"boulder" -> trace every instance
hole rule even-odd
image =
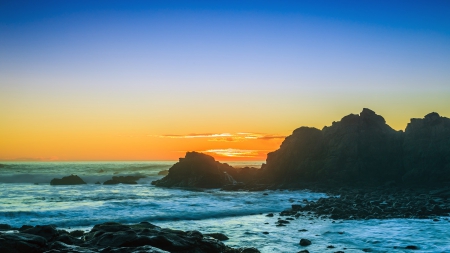
[[[20,253],[24,252],[35,253],[40,253],[44,251],[47,243],[46,239],[40,236],[30,234],[18,233],[7,233],[3,234],[0,234],[0,252],[5,253]]]
[[[105,185],[126,184],[137,184],[137,182],[136,181],[142,178],[143,178],[147,177],[143,175],[138,175],[134,176],[113,176],[111,180],[108,180],[103,183]]]
[[[31,234],[43,237],[44,238],[48,241],[52,241],[60,235],[60,234],[54,226],[50,225],[46,225],[40,226],[42,225],[38,225],[36,226],[31,228],[25,229],[21,231],[22,233]]]
[[[307,246],[311,245],[311,241],[307,239],[301,239],[299,243],[301,246]]]
[[[201,188],[219,188],[225,185],[231,184],[235,184],[236,180],[230,175],[236,172],[234,168],[226,164],[218,162],[211,156],[196,152],[187,152],[185,158],[180,158],[178,162],[169,169],[169,174],[163,178],[152,182],[153,185],[164,187],[178,187]]]
[[[75,185],[86,184],[79,176],[75,175],[72,174],[72,175],[64,177],[60,179],[55,178],[51,180],[50,184],[53,185]]]

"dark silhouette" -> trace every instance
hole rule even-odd
[[[386,124],[384,118],[371,110],[364,108],[359,115],[351,114],[344,117],[338,122],[333,122],[331,126],[325,127],[321,130],[308,127],[300,127],[284,140],[279,149],[268,154],[267,161],[260,170],[253,168],[236,169],[228,165],[217,162],[213,157],[195,152],[188,152],[184,158],[170,168],[167,176],[151,183],[157,186],[176,187],[223,188],[227,190],[278,188],[304,188],[312,183],[321,183],[330,186],[348,185],[353,186],[408,184],[434,185],[441,183],[450,182],[450,119],[440,116],[436,113],[430,113],[423,119],[412,119],[405,131],[396,131]]]
[[[347,115],[338,122],[333,122],[332,126],[319,129],[303,127],[296,130],[284,140],[280,148],[276,151],[269,153],[267,157],[267,164],[263,166],[260,174],[262,182],[288,187],[299,186],[306,182],[325,182],[329,184],[365,185],[382,185],[388,182],[407,184],[432,184],[450,181],[450,119],[440,116],[436,113],[430,113],[423,119],[412,119],[408,125],[405,132],[394,130],[386,124],[384,119],[369,109],[363,109],[360,115]]]
[[[108,180],[103,183],[105,185],[126,184],[137,184],[137,182],[136,181],[142,178],[143,178],[147,177],[143,175],[137,175],[135,176],[113,176],[112,179]]]
[[[51,180],[50,184],[53,185],[75,185],[86,184],[79,176],[75,175],[72,174],[72,175],[64,177],[60,179],[55,178]]]

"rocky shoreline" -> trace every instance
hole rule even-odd
[[[12,228],[4,224],[0,226],[0,230],[6,231],[17,230],[12,233],[0,233],[0,252],[5,253],[87,253],[95,252],[108,253],[138,253],[142,252],[151,253],[165,253],[169,252],[180,253],[260,253],[256,248],[230,248],[219,240],[227,240],[226,236],[218,233],[212,234],[203,234],[196,230],[188,231],[175,230],[166,228],[159,227],[147,222],[143,222],[129,225],[112,222],[105,223],[96,225],[88,232],[77,230],[70,232],[63,230],[58,230],[55,226],[49,225],[39,226],[23,226],[17,229]]]
[[[317,187],[313,191],[329,193],[330,197],[326,198],[321,198],[315,202],[306,200],[292,203],[292,207],[281,212],[279,216],[291,216],[297,218],[301,216],[312,215],[318,218],[328,218],[336,220],[390,219],[397,218],[432,219],[437,220],[441,217],[445,217],[450,216],[450,187],[432,188],[424,188],[420,189],[410,188],[382,187],[326,189]]]

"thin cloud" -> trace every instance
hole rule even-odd
[[[214,154],[222,156],[231,157],[256,157],[260,155],[260,151],[262,150],[249,150],[237,149],[230,148],[226,149],[212,149],[203,151],[201,152],[207,153]]]
[[[172,134],[162,135],[156,136],[162,138],[184,139],[201,138],[205,138],[209,141],[233,142],[251,140],[266,140],[279,139],[283,139],[287,136],[281,135],[268,134],[262,133],[258,133],[241,132],[237,133],[204,133],[198,134],[176,135]]]

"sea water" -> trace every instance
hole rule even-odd
[[[12,226],[53,224],[62,229],[72,230],[77,229],[89,230],[93,225],[109,221],[124,223],[134,223],[145,221],[164,227],[185,230],[198,230],[203,233],[222,232],[230,238],[225,244],[234,247],[256,247],[262,252],[297,252],[304,248],[312,252],[334,252],[340,250],[346,252],[408,252],[404,246],[411,245],[419,246],[421,252],[450,252],[450,221],[443,216],[437,222],[430,219],[398,219],[346,221],[314,218],[310,216],[302,216],[283,227],[276,226],[275,222],[280,218],[277,213],[288,208],[293,204],[302,204],[304,200],[312,201],[328,196],[324,194],[302,191],[227,192],[218,190],[198,190],[194,191],[154,187],[150,182],[162,177],[157,172],[168,169],[175,162],[3,162],[0,168],[0,223],[8,224]],[[134,185],[103,185],[94,183],[107,181],[111,176],[142,175],[147,176]],[[48,183],[54,178],[59,178],[72,174],[76,174],[86,181],[87,185],[52,186]],[[298,245],[301,238],[312,240],[312,245],[305,247]],[[259,166],[256,162],[241,162],[233,166]],[[274,213],[275,217],[267,217],[267,213]],[[335,248],[327,248],[330,244]]]

